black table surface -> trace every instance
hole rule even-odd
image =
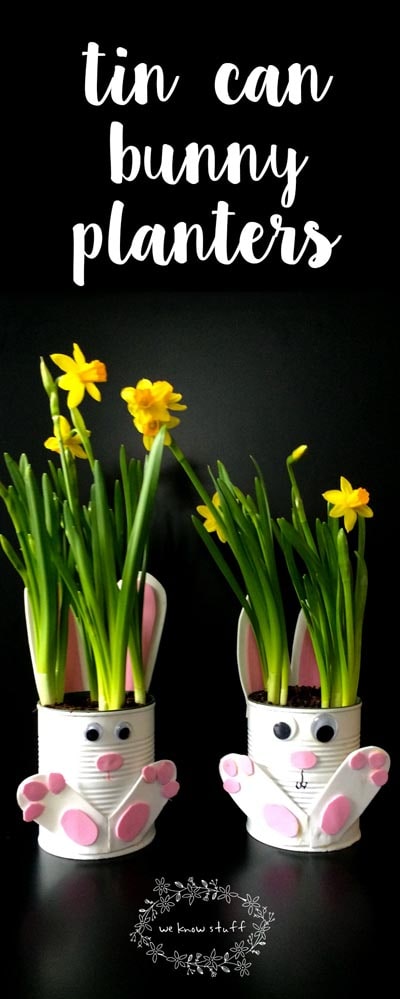
[[[397,959],[395,940],[397,859],[394,781],[382,789],[361,818],[361,840],[348,849],[322,854],[299,854],[265,846],[247,834],[244,815],[222,791],[218,778],[203,774],[188,761],[181,769],[181,792],[158,816],[155,839],[144,849],[127,856],[106,861],[74,861],[53,857],[38,847],[36,824],[24,825],[19,814],[4,846],[3,909],[12,938],[4,953],[14,953],[9,978],[9,996],[29,999],[86,999],[111,995],[123,999],[138,995],[138,990],[170,990],[175,995],[205,994],[208,980],[216,994],[262,996],[280,999],[370,995],[373,981],[388,989]],[[268,927],[257,952],[230,962],[230,971],[222,973],[217,958],[243,941],[247,949],[261,910]],[[155,915],[149,930],[152,946],[130,937],[146,908]],[[195,886],[195,900],[187,898],[187,885]],[[198,954],[201,971],[192,970]],[[163,898],[168,903],[162,907],[153,904]],[[183,884],[182,898],[176,893]]]

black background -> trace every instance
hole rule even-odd
[[[265,470],[273,512],[287,515],[289,499],[284,458],[298,443],[307,442],[310,450],[298,469],[309,516],[322,513],[320,492],[337,485],[340,474],[369,489],[375,518],[367,524],[367,551],[370,579],[362,671],[363,742],[379,744],[395,755],[398,521],[396,508],[398,401],[397,259],[394,26],[383,16],[350,26],[343,11],[294,20],[230,15],[222,30],[198,11],[163,23],[149,17],[146,26],[72,22],[18,26],[5,43],[2,272],[0,452],[28,453],[37,470],[46,467],[42,440],[49,434],[47,403],[39,381],[38,357],[55,351],[69,353],[76,340],[89,358],[100,357],[108,366],[102,406],[85,399],[85,416],[110,480],[115,475],[119,444],[124,441],[135,455],[143,453],[118,392],[141,377],[169,379],[188,405],[175,438],[207,482],[207,466],[221,457],[242,489],[252,487],[251,453]],[[303,931],[300,981],[308,981],[311,940],[307,935],[305,869],[311,882],[312,924],[319,920],[330,894],[330,873],[345,880],[346,913],[358,905],[367,940],[376,936],[375,905],[379,907],[379,864],[390,822],[396,775],[364,816],[365,844],[335,859],[321,858],[287,858],[247,841],[240,812],[222,798],[216,764],[225,751],[246,749],[244,702],[237,675],[235,645],[238,608],[202,547],[189,519],[198,499],[167,452],[160,485],[149,567],[167,588],[168,614],[152,688],[157,702],[157,753],[175,759],[182,782],[181,797],[163,813],[157,845],[129,860],[86,874],[88,867],[62,862],[63,878],[79,880],[78,898],[85,896],[89,876],[94,899],[115,870],[113,914],[135,908],[156,874],[236,877],[247,891],[260,887],[265,871],[275,872],[275,906],[282,909],[276,975],[286,947],[293,946],[281,865],[299,887],[289,897]],[[188,264],[157,267],[150,260],[117,268],[105,256],[88,263],[85,288],[72,283],[72,227],[77,221],[101,223],[106,241],[109,213],[115,197],[126,202],[126,241],[141,224],[200,222],[209,233],[211,213],[220,198],[229,201],[239,228],[252,218],[267,226],[270,215],[280,211],[302,236],[304,222],[313,218],[329,239],[344,234],[326,267],[312,271],[305,255],[297,266],[283,265],[276,247],[262,265],[201,263],[192,256]],[[20,581],[3,557],[0,575],[3,687],[10,730],[9,798],[5,828],[6,855],[23,856],[24,896],[39,916],[33,963],[27,963],[22,994],[65,995],[68,983],[64,966],[55,988],[47,971],[55,957],[51,945],[42,954],[43,914],[58,885],[35,852],[35,833],[15,817],[14,799],[16,783],[35,769],[35,697],[25,635]],[[190,141],[209,142],[222,152],[230,141],[251,142],[263,153],[272,142],[311,158],[299,178],[295,205],[280,209],[281,182],[269,177],[257,184],[244,180],[240,187],[203,181],[196,187],[141,180],[117,188],[109,181],[108,134],[112,119],[124,121],[127,142],[157,146],[168,141],[179,151]],[[222,108],[212,91],[215,71],[224,60],[238,64],[244,77],[254,65],[315,64],[323,81],[333,73],[334,81],[323,103],[270,109],[265,101]],[[131,67],[141,61],[163,65],[167,81],[178,72],[182,80],[168,104],[89,107],[83,96],[84,49],[92,39],[111,57],[117,45],[126,45]],[[164,977],[146,958],[135,970],[158,984]],[[123,962],[116,979],[128,996],[128,970]],[[289,631],[294,627],[296,608],[288,590]],[[129,887],[122,902],[118,887],[126,870]],[[324,950],[315,993],[324,980]],[[26,954],[26,920],[23,914],[22,947]],[[221,825],[213,849],[214,816]],[[261,995],[262,977],[249,980]],[[0,529],[10,533],[3,508]],[[286,995],[297,995],[291,976]],[[84,945],[79,960],[90,959]]]

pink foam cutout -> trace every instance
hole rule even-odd
[[[51,773],[48,778],[48,788],[52,793],[57,794],[63,791],[66,785],[66,782],[62,774],[58,773]]]
[[[150,813],[150,806],[144,802],[137,802],[127,807],[127,808],[118,820],[116,827],[116,834],[119,839],[128,842],[134,840],[143,829]]]
[[[144,592],[142,626],[142,643],[143,661],[145,665],[147,664],[157,615],[157,598],[154,590],[149,584],[145,584]],[[128,653],[127,661],[125,686],[127,690],[133,690],[133,681],[130,657]]]
[[[238,770],[236,763],[234,759],[226,759],[222,765],[223,769],[230,777],[233,777],[237,774]]]
[[[26,783],[23,788],[23,793],[26,798],[31,802],[38,801],[44,798],[48,792],[48,789],[44,782],[32,780],[32,781]]]
[[[108,773],[120,769],[123,765],[123,757],[118,753],[107,753],[109,754],[104,754],[97,759],[96,766],[99,771]]]
[[[367,758],[365,754],[361,751],[355,753],[351,758],[349,764],[351,769],[356,770],[362,769],[367,763]]]
[[[254,765],[251,759],[247,756],[243,756],[241,760],[241,767],[243,771],[247,776],[251,776],[254,772]]]
[[[143,767],[142,771],[142,775],[146,783],[155,783],[157,776],[157,772],[156,767],[152,764]]]
[[[161,791],[162,796],[168,799],[173,798],[178,792],[180,788],[179,782],[172,780],[167,783],[166,785],[162,786]]]
[[[374,751],[369,754],[368,759],[369,764],[373,767],[380,768],[384,766],[386,761],[386,755],[384,752],[377,750],[379,751]]]
[[[98,827],[91,817],[79,809],[71,809],[64,812],[61,818],[61,826],[68,837],[80,846],[91,846],[96,842],[98,835]]]
[[[86,689],[88,683],[84,679],[78,640],[77,626],[72,612],[70,610],[68,625],[68,638],[67,653],[65,675],[65,688],[66,692],[78,692]]]
[[[298,683],[302,685],[319,687],[320,681],[318,668],[316,662],[315,655],[308,629],[306,629],[304,635],[299,661],[298,676]]]
[[[388,779],[388,774],[384,769],[380,769],[373,771],[370,775],[370,780],[374,785],[379,787],[383,786],[387,783]]]
[[[264,808],[264,816],[267,823],[271,828],[285,836],[292,838],[296,836],[299,830],[299,823],[296,817],[286,806],[280,805],[266,805]]]
[[[290,757],[292,766],[301,769],[311,769],[315,766],[318,761],[317,756],[313,752],[309,751],[297,751],[292,753]]]
[[[247,668],[247,691],[255,691],[263,688],[263,684],[262,673],[257,645],[252,627],[248,624],[247,635],[246,664]]]
[[[23,812],[23,820],[27,822],[34,821],[44,812],[45,806],[37,802],[27,805],[27,808]]]
[[[175,773],[175,768],[172,763],[168,761],[163,761],[157,768],[157,778],[161,785],[165,785],[174,777]]]
[[[321,821],[321,827],[324,832],[329,835],[335,835],[343,828],[349,817],[351,809],[351,802],[349,798],[344,795],[337,795],[326,807],[323,813]]]
[[[229,793],[234,794],[240,791],[241,787],[240,782],[229,777],[229,779],[223,783],[223,788]]]

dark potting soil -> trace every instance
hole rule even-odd
[[[70,693],[66,694],[63,703],[48,705],[56,710],[73,712],[74,711],[84,711],[93,712],[98,710],[98,702],[91,700],[88,692],[79,692],[75,693]],[[132,692],[127,692],[124,703],[119,710],[130,709],[134,709],[149,705],[153,703],[153,699],[151,695],[147,694],[145,705],[136,703]]]
[[[297,686],[289,686],[287,704],[283,707],[296,708],[321,708],[321,689],[313,686]],[[250,694],[249,699],[258,703],[272,704],[268,699],[268,692],[264,690],[260,690]]]

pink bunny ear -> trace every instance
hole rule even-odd
[[[144,591],[142,625],[142,648],[143,654],[146,691],[149,688],[154,668],[165,619],[166,611],[166,592],[157,579],[147,572]],[[126,668],[126,690],[133,690],[133,681],[130,657],[128,653]]]
[[[148,691],[151,680],[160,641],[166,613],[166,596],[164,588],[149,572],[146,576],[143,603],[142,632],[142,645],[145,673],[145,686]],[[88,689],[88,682],[83,651],[74,617],[70,612],[67,655],[65,685],[65,693],[77,692]],[[128,652],[126,664],[125,690],[129,691],[133,690],[133,680],[130,656]]]
[[[253,692],[263,689],[262,674],[259,655],[255,638],[248,616],[243,608],[239,617],[237,639],[237,656],[239,675],[243,691],[246,696]]]
[[[145,673],[145,685],[148,690],[153,672],[166,614],[166,594],[164,588],[149,572],[146,576],[144,592],[142,626],[142,645]],[[77,692],[88,689],[87,671],[85,665],[84,655],[74,617],[70,612],[65,684],[65,693]],[[125,689],[129,691],[133,690],[133,681],[130,657],[128,653],[126,664]]]
[[[298,617],[293,642],[291,662],[291,683],[294,685],[302,685],[320,687],[320,682],[319,673],[311,640],[308,629],[306,620],[302,610],[301,610]]]
[[[69,693],[85,691],[89,690],[89,684],[84,654],[76,622],[72,612],[69,610],[68,629],[68,639],[64,685],[65,693]]]
[[[261,664],[253,630],[244,608],[239,617],[237,643],[237,656],[240,680],[245,696],[263,688]],[[319,673],[312,644],[304,614],[300,611],[296,625],[293,643],[291,663],[290,681],[291,685],[320,686]]]

